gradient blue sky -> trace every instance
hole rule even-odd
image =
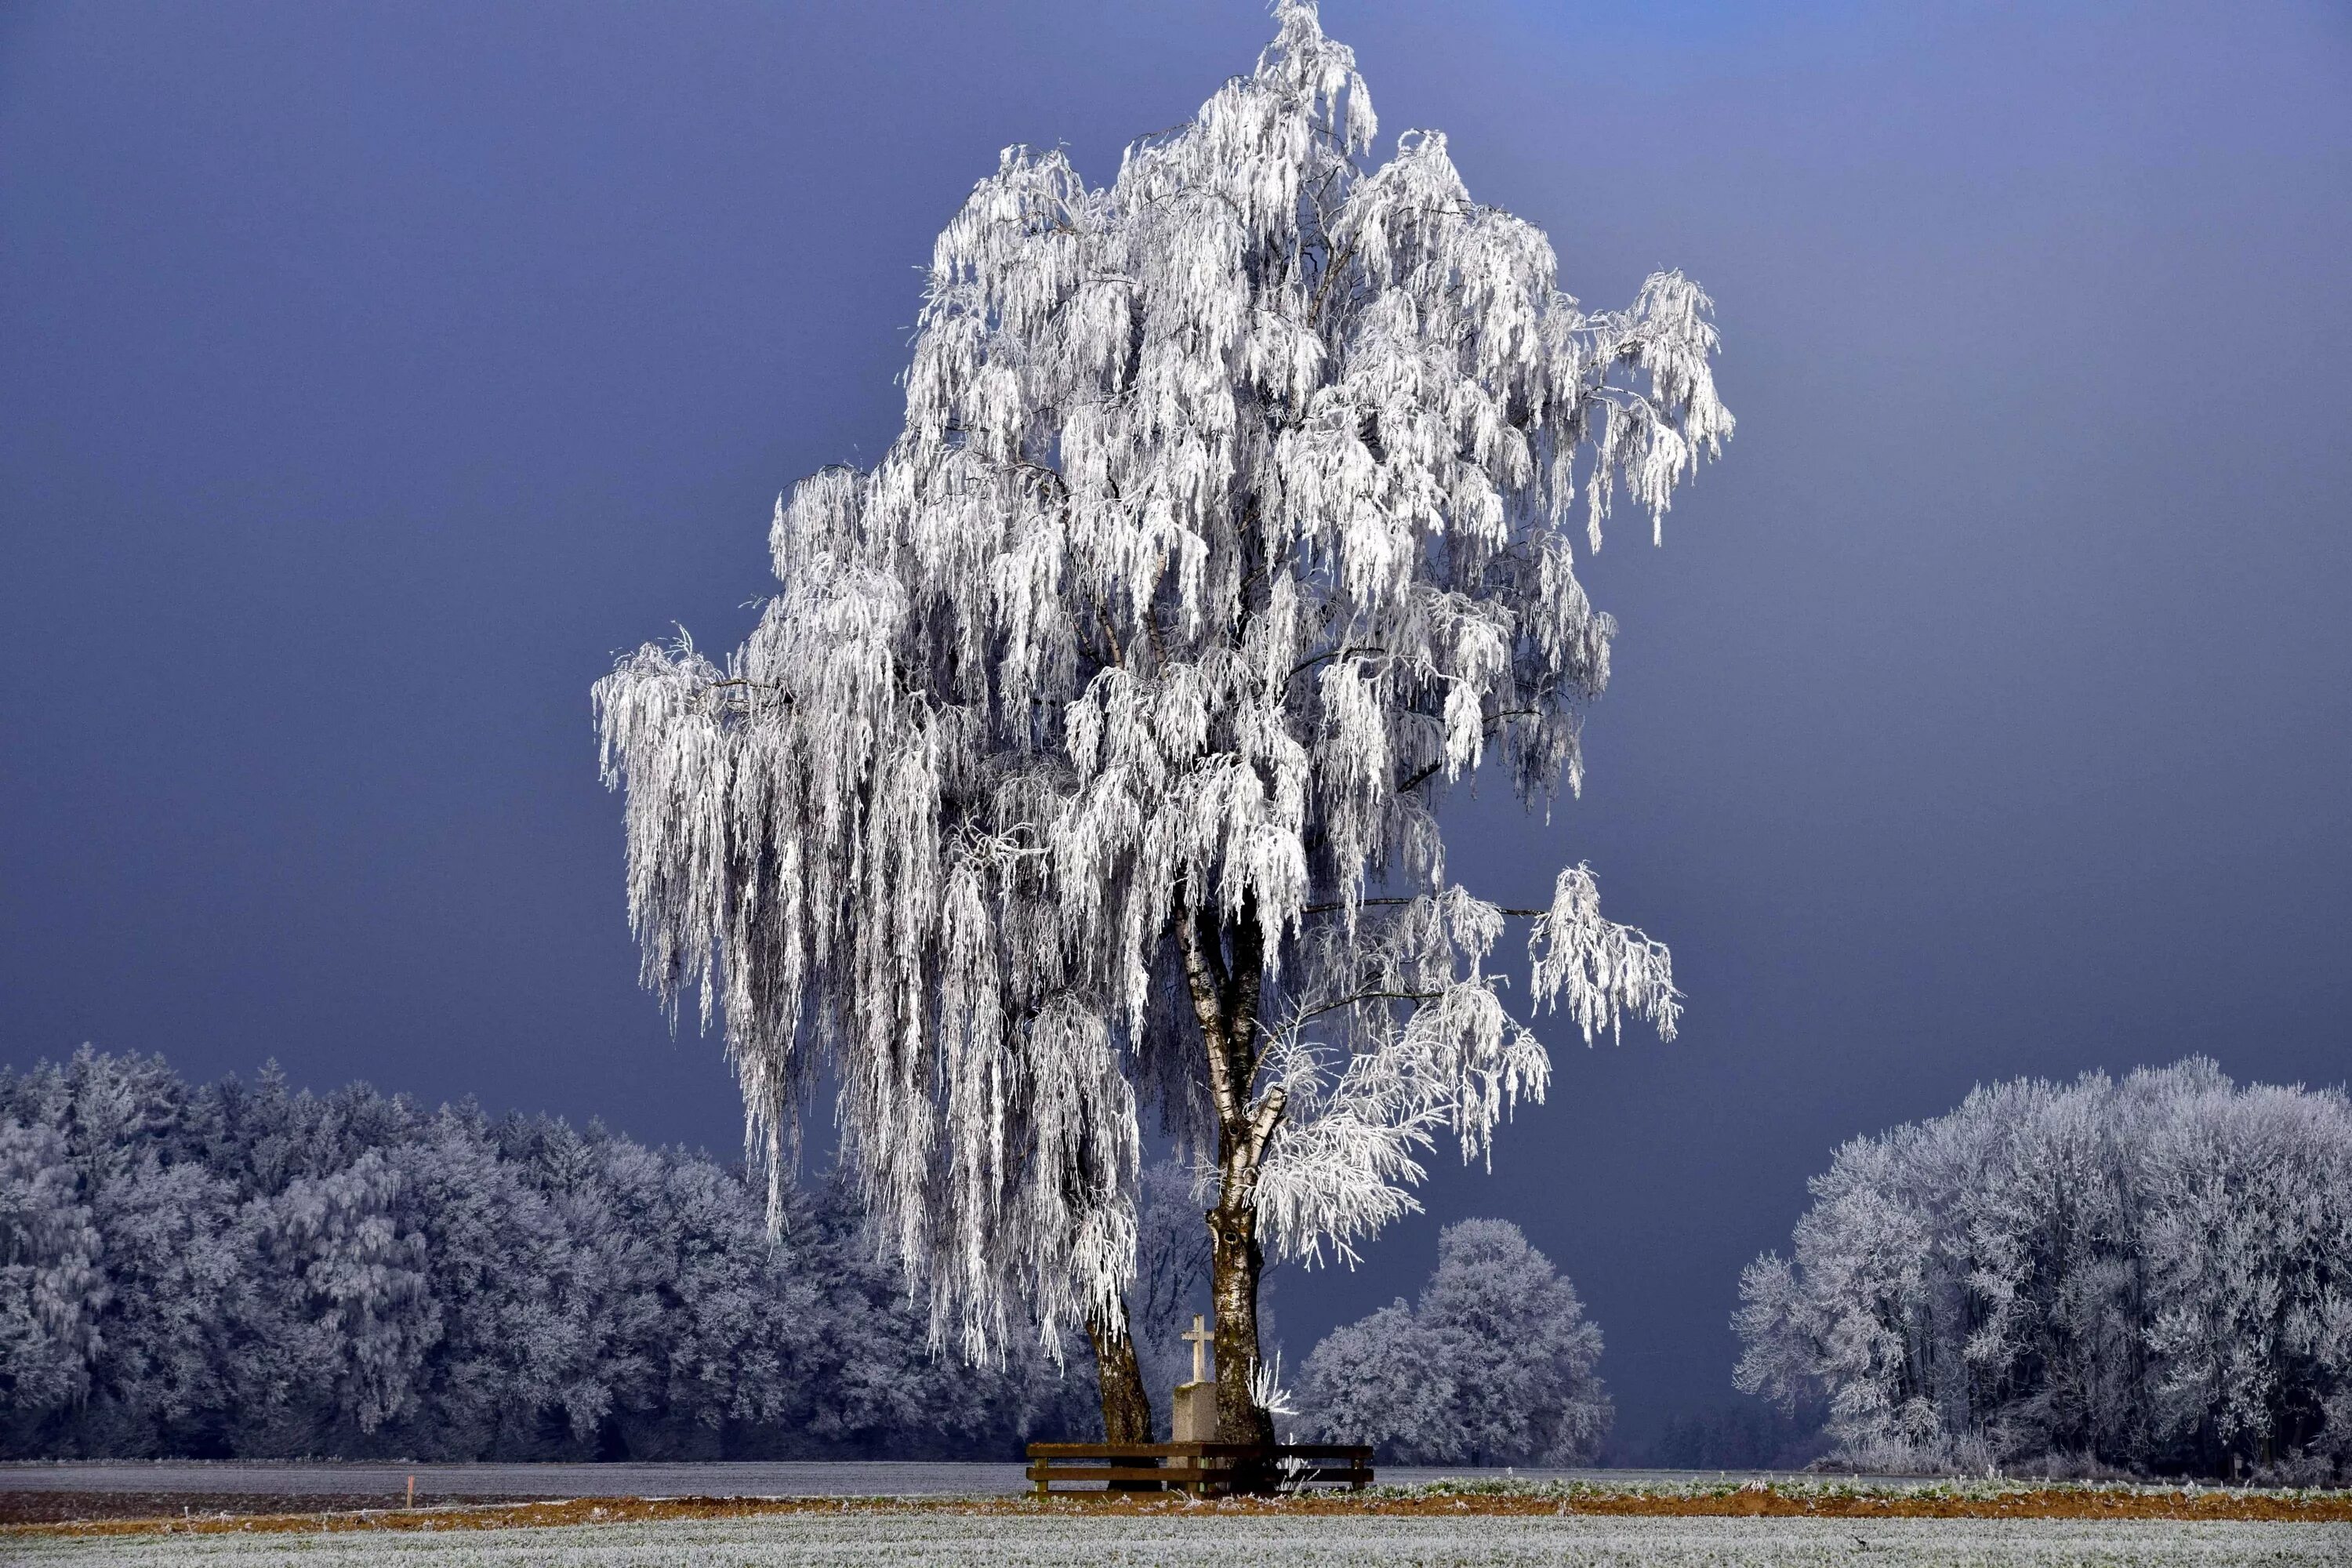
[[[2212,1056],[2241,1078],[2341,1082],[2352,1059],[2352,21],[2341,6],[1330,4],[1326,26],[1357,47],[1385,130],[1443,128],[1473,191],[1545,226],[1579,295],[1619,303],[1654,266],[1679,265],[1716,293],[1738,439],[1673,513],[1663,551],[1622,529],[1587,575],[1622,626],[1613,689],[1591,717],[1586,795],[1545,826],[1491,795],[1453,814],[1457,869],[1484,892],[1530,902],[1562,860],[1591,859],[1614,911],[1672,942],[1691,1008],[1682,1039],[1588,1050],[1555,1030],[1555,1093],[1506,1137],[1491,1173],[1446,1170],[1361,1272],[1284,1283],[1278,1317],[1295,1358],[1329,1324],[1419,1287],[1444,1218],[1508,1215],[1572,1274],[1601,1322],[1627,1437],[1727,1397],[1737,1270],[1786,1234],[1837,1141],[1947,1108],[1979,1080]],[[621,899],[618,804],[596,786],[585,690],[616,650],[683,624],[717,647],[748,627],[774,493],[813,468],[883,447],[929,238],[1006,142],[1061,142],[1099,179],[1129,137],[1181,120],[1268,35],[1257,4],[346,5],[16,5],[0,13],[0,1062],[103,1047],[163,1053],[196,1078],[280,1060],[292,1079],[603,1118],[641,1137],[734,1147],[737,1102],[713,1042],[670,1037],[635,980]]]

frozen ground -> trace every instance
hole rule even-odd
[[[205,1462],[170,1461],[135,1463],[100,1462],[0,1464],[0,1491],[159,1492],[300,1496],[400,1495],[413,1474],[420,1499],[529,1497],[991,1495],[1015,1492],[1025,1488],[1021,1464],[895,1463],[470,1464]]]
[[[2208,1523],[2094,1523],[2061,1521],[1899,1521],[1863,1524],[1813,1520],[1521,1518],[1406,1519],[1372,1517],[1108,1519],[857,1513],[719,1521],[515,1530],[497,1532],[205,1536],[72,1540],[21,1538],[7,1542],[18,1564],[235,1568],[656,1568],[688,1562],[714,1568],[783,1568],[895,1561],[911,1564],[1030,1564],[1066,1568],[1354,1568],[1360,1565],[1547,1565],[1550,1568],[1717,1568],[1881,1563],[2003,1568],[2166,1563],[2341,1566],[2352,1559],[2352,1526]]]
[[[0,1463],[0,1492],[81,1492],[341,1498],[403,1495],[408,1476],[415,1475],[419,1500],[599,1497],[982,1496],[1020,1493],[1028,1486],[1020,1463],[869,1462],[505,1464],[303,1463],[163,1461],[139,1463],[95,1461],[62,1463]],[[1616,1484],[1718,1476],[1720,1472],[1520,1470],[1520,1479],[1582,1479]],[[1383,1484],[1421,1484],[1444,1478],[1489,1479],[1506,1475],[1502,1469],[1389,1468],[1378,1471]]]

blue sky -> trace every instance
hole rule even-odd
[[[1555,1033],[1556,1088],[1480,1172],[1446,1171],[1361,1273],[1282,1284],[1277,1312],[1295,1357],[1329,1323],[1417,1289],[1446,1217],[1511,1216],[1573,1275],[1601,1323],[1627,1434],[1727,1397],[1736,1271],[1786,1232],[1837,1141],[1947,1108],[1978,1080],[2212,1056],[2240,1078],[2341,1082],[2352,1056],[2352,20],[2334,6],[1331,5],[1325,24],[1356,47],[1384,129],[1442,128],[1473,192],[1546,227],[1580,296],[1616,304],[1655,266],[1681,266],[1716,294],[1738,440],[1669,518],[1664,550],[1622,529],[1586,575],[1622,626],[1613,688],[1591,719],[1587,793],[1547,824],[1520,817],[1499,787],[1453,813],[1456,868],[1481,892],[1533,902],[1559,862],[1590,859],[1614,911],[1671,942],[1691,1007],[1682,1040],[1595,1049]],[[277,1058],[301,1085],[348,1081],[610,1121],[642,1137],[732,1146],[737,1108],[715,1043],[669,1036],[635,979],[621,904],[619,805],[596,786],[585,690],[615,651],[683,624],[717,647],[748,627],[772,498],[803,472],[885,445],[929,238],[1006,142],[1063,142],[1099,179],[1129,137],[1181,120],[1269,33],[1258,5],[16,5],[0,19],[0,1060],[22,1064],[89,1040],[209,1076]]]

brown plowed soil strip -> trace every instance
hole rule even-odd
[[[1340,1493],[1286,1499],[1232,1499],[1198,1503],[1173,1497],[1057,1496],[1052,1499],[600,1499],[337,1512],[318,1506],[336,1500],[305,1499],[303,1508],[239,1516],[222,1510],[226,1497],[202,1500],[214,1510],[174,1517],[125,1517],[103,1512],[109,1494],[79,1494],[89,1511],[71,1521],[13,1523],[0,1533],[103,1536],[179,1533],[464,1531],[843,1513],[953,1514],[995,1517],[1188,1513],[1430,1517],[1583,1515],[1600,1516],[2233,1521],[2352,1523],[2352,1493],[2299,1494],[2242,1490],[2079,1488],[2021,1489],[1978,1494],[1899,1491],[1848,1493],[1794,1489],[1694,1494],[1590,1491],[1564,1494],[1357,1496]]]

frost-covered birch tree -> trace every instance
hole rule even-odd
[[[1222,1429],[1262,1436],[1254,1301],[1267,1256],[1339,1257],[1409,1205],[1421,1158],[1441,1137],[1476,1157],[1517,1099],[1542,1095],[1549,1068],[1526,1009],[1557,1005],[1591,1038],[1632,1014],[1672,1034],[1677,1002],[1664,948],[1601,915],[1592,873],[1572,866],[1527,931],[1532,985],[1518,1016],[1505,1008],[1498,960],[1510,914],[1447,879],[1439,797],[1489,761],[1533,804],[1580,783],[1579,708],[1604,687],[1613,624],[1591,605],[1573,565],[1625,496],[1658,531],[1675,489],[1732,430],[1710,374],[1710,300],[1678,272],[1651,277],[1628,309],[1590,313],[1562,289],[1543,233],[1469,195],[1436,132],[1408,132],[1376,160],[1374,112],[1350,51],[1323,35],[1313,5],[1283,0],[1273,43],[1183,125],[1131,144],[1110,184],[1090,186],[1060,151],[1009,148],[937,239],[908,370],[904,428],[871,469],[825,468],[778,502],[770,542],[779,586],[746,642],[719,660],[680,640],[625,656],[594,693],[607,782],[626,788],[628,897],[649,985],[720,1022],[747,1102],[749,1141],[780,1196],[812,1090],[830,1073],[844,1153],[900,1261],[927,1289],[937,1336],[984,1359],[1026,1313],[1050,1335],[1083,1323],[1105,1354],[1107,1418],[1117,1436],[1142,1396],[1124,1336],[1138,1163],[1149,1117],[1197,1158],[1210,1224]]]

